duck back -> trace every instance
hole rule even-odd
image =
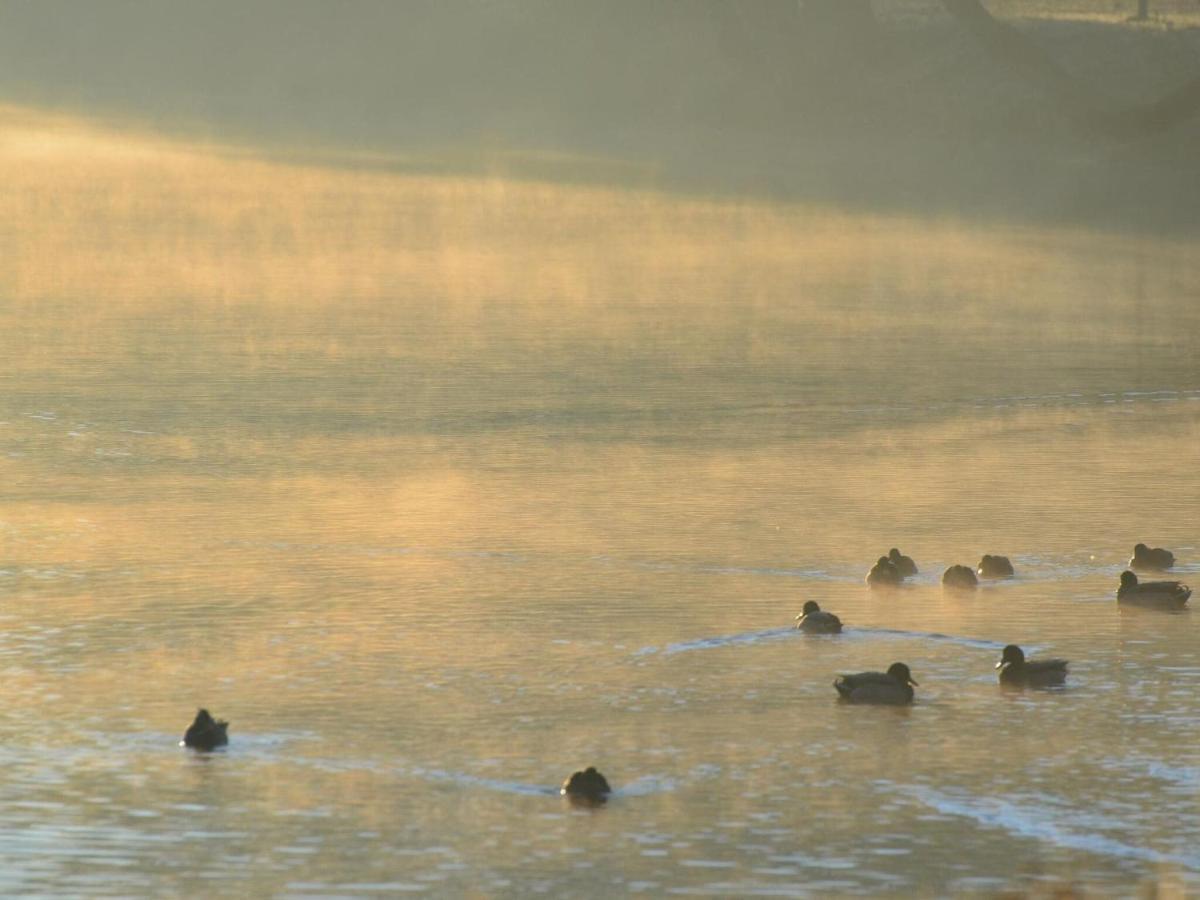
[[[820,610],[803,615],[798,621],[797,628],[807,633],[814,634],[834,634],[842,632],[842,623],[836,615],[826,611]]]
[[[997,579],[1011,577],[1015,574],[1010,560],[1004,556],[984,554],[976,570],[980,577]]]
[[[199,750],[210,751],[217,747],[226,745],[228,741],[227,731],[229,722],[214,719],[206,709],[200,709],[195,719],[186,731],[182,743],[186,746]]]
[[[887,673],[875,672],[867,672],[840,676],[833,684],[842,701],[853,703],[891,705],[905,705],[913,702],[914,692],[909,684],[903,683]]]
[[[1118,603],[1161,609],[1181,609],[1187,602],[1191,595],[1191,589],[1186,584],[1176,581],[1139,582],[1135,574],[1130,571],[1122,572],[1120,586],[1117,591]]]
[[[1163,548],[1151,548],[1143,544],[1137,544],[1129,563],[1131,569],[1143,571],[1163,571],[1173,567],[1175,560],[1172,552]]]
[[[1008,664],[1001,668],[999,678],[1002,684],[1023,687],[1039,687],[1061,685],[1066,680],[1068,661],[1061,659],[1050,659],[1048,660],[1029,660],[1022,663]]]

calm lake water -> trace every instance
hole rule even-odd
[[[1136,541],[1173,548],[1179,578],[1200,583],[1200,257],[1195,242],[896,218],[595,188],[305,168],[33,126],[0,152],[0,333],[1,661],[6,687],[0,722],[0,890],[1,894],[366,896],[418,892],[474,896],[980,894],[1074,886],[1104,894],[1200,892],[1200,672],[1195,615],[1118,610],[1113,589]],[[911,710],[839,706],[834,676],[906,661],[920,684]],[[1007,642],[1072,660],[1065,690],[1000,692],[993,666]],[[989,552],[1011,556],[1019,576],[964,597],[942,593],[939,572]],[[618,789],[605,809],[572,811],[555,794],[565,774],[594,763]],[[202,756],[176,746],[198,705],[232,721],[228,750]],[[892,545],[915,557],[922,574],[896,593],[866,591],[862,575]],[[849,627],[840,638],[803,637],[789,627],[807,599],[838,613]]]

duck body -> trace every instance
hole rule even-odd
[[[897,662],[891,665],[886,673],[874,672],[841,675],[833,683],[841,701],[858,704],[905,705],[913,703],[914,695],[912,686],[918,684],[912,678],[911,673],[906,664]]]
[[[979,577],[996,579],[1013,577],[1014,570],[1010,560],[1004,556],[984,554],[976,570]]]
[[[182,743],[186,746],[199,750],[210,751],[217,747],[226,745],[228,741],[227,731],[229,722],[214,719],[207,710],[202,708],[198,712],[193,722],[186,731]]]
[[[1043,687],[1063,684],[1066,678],[1068,662],[1062,659],[1027,660],[1019,645],[1008,645],[1003,650],[1001,659],[996,666],[999,671],[999,680],[1002,685],[1014,687]]]
[[[575,772],[565,780],[560,789],[560,794],[565,797],[574,805],[587,806],[598,806],[604,804],[612,791],[607,779],[593,767],[589,767],[584,770]]]
[[[1131,571],[1127,570],[1121,573],[1120,585],[1116,593],[1118,602],[1122,604],[1128,604],[1161,609],[1182,609],[1191,595],[1191,589],[1186,585],[1177,581],[1160,581],[1139,583],[1137,576]]]
[[[1144,544],[1140,543],[1135,546],[1133,554],[1128,564],[1130,569],[1142,571],[1163,571],[1173,567],[1175,560],[1172,552],[1162,548],[1151,548]]]
[[[896,548],[890,548],[888,555],[888,559],[896,568],[902,578],[912,577],[918,574],[918,569],[913,559],[903,554]]]
[[[974,590],[978,584],[978,579],[974,571],[969,567],[962,565],[952,565],[945,570],[942,577],[942,587],[957,590]]]
[[[836,634],[842,632],[842,624],[840,620],[835,614],[821,610],[818,604],[814,601],[807,601],[804,606],[802,615],[797,618],[797,629],[810,634]]]
[[[871,569],[866,577],[866,581],[869,587],[887,587],[896,586],[903,582],[904,577],[894,563],[887,557],[881,557]]]

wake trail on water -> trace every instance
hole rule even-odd
[[[635,656],[646,656],[655,654],[670,655],[681,653],[790,639],[864,640],[883,639],[919,640],[942,642],[979,649],[994,650],[1002,649],[1004,645],[1000,642],[933,632],[909,631],[900,629],[860,627],[844,628],[840,635],[807,635],[793,627],[781,627],[770,629],[696,639],[669,644],[662,648],[654,646],[644,647],[635,652]]]
[[[425,782],[447,784],[469,789],[476,789],[505,794],[526,796],[555,797],[560,795],[560,784],[535,784],[506,779],[486,777],[458,771],[420,765],[389,765],[370,760],[311,759],[306,762],[315,769],[332,772],[363,771],[409,778]],[[685,784],[718,777],[721,768],[711,765],[698,765],[681,777],[649,774],[638,777],[628,783],[614,787],[612,798],[648,796],[676,791]]]
[[[477,788],[503,793],[531,796],[559,796],[561,787],[489,778],[440,769],[415,767],[402,773],[428,781],[451,783],[462,787]],[[655,775],[642,776],[625,785],[617,786],[612,793],[612,798],[642,796],[648,796],[677,790],[686,781],[712,776],[704,767],[699,767],[686,779]]]
[[[1086,852],[1102,856],[1156,863],[1172,863],[1195,871],[1200,869],[1200,855],[1192,853],[1165,852],[1142,846],[1137,846],[1101,833],[1104,827],[1115,827],[1119,825],[1079,811],[1062,812],[1038,805],[1017,802],[999,797],[980,797],[965,791],[936,789],[920,785],[898,785],[880,781],[879,786],[908,797],[943,814],[966,818],[985,828],[1002,830],[1007,833],[1045,842],[1068,849]]]

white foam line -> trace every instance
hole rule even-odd
[[[640,777],[628,784],[614,790],[614,796],[646,796],[659,793],[670,792],[678,789],[680,785],[679,781],[670,777],[649,775]]]
[[[1195,791],[1200,785],[1200,768],[1183,765],[1176,765],[1160,760],[1143,757],[1128,757],[1126,758],[1111,758],[1100,763],[1103,768],[1125,774],[1142,775],[1164,782],[1177,789]]]
[[[1163,852],[1130,844],[1090,831],[1086,834],[1073,831],[1056,821],[1043,809],[1021,805],[999,798],[979,798],[968,795],[960,797],[919,785],[887,785],[899,793],[904,794],[942,813],[971,819],[985,828],[998,829],[1028,838],[1045,841],[1064,848],[1105,856],[1155,863],[1172,863],[1193,870],[1200,870],[1200,857]]]
[[[695,650],[710,649],[741,644],[747,644],[793,637],[802,634],[793,627],[786,627],[753,632],[699,639],[671,644],[665,648],[664,653],[668,655]],[[644,648],[639,651],[639,655],[644,655],[649,648]]]
[[[481,787],[502,792],[536,796],[557,795],[559,792],[557,788],[540,785],[533,785],[496,779],[487,778],[437,769],[414,768],[409,773],[413,775],[435,781],[444,781],[463,785]]]
[[[1005,645],[1001,642],[939,633],[908,631],[897,629],[861,627],[863,628],[846,629],[846,631],[876,635],[912,639],[918,639],[945,642],[982,649],[997,650],[1002,650]]]

